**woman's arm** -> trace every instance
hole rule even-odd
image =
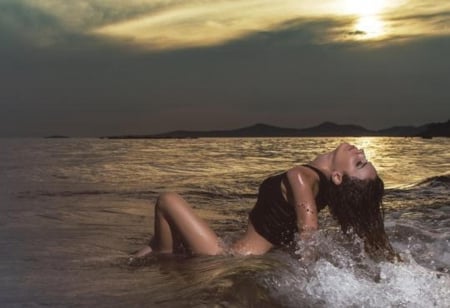
[[[315,201],[315,193],[317,189],[318,175],[311,170],[302,166],[297,166],[287,171],[288,184],[289,184],[287,197],[289,202],[294,206],[297,217],[297,224],[301,239],[308,239],[310,233],[318,229],[318,218],[317,207]]]

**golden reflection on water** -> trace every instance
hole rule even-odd
[[[368,159],[370,162],[372,158],[377,156],[378,154],[378,149],[381,143],[379,141],[381,140],[371,137],[364,137],[356,139],[354,143],[358,148],[363,149],[367,159]]]
[[[354,143],[357,147],[364,150],[367,160],[371,162],[376,169],[378,174],[383,180],[387,186],[394,187],[400,187],[405,185],[405,175],[397,173],[396,168],[399,162],[404,162],[406,157],[401,157],[406,153],[402,153],[401,156],[395,150],[395,142],[400,139],[383,138],[377,137],[358,137],[360,138],[355,138]],[[418,181],[424,178],[422,174],[415,180]]]
[[[381,178],[384,180],[386,186],[390,188],[397,187],[405,187],[416,184],[431,177],[439,175],[447,174],[450,169],[450,155],[447,150],[450,142],[447,138],[434,138],[437,140],[429,140],[418,138],[398,138],[376,137],[360,137],[345,139],[359,148],[364,149],[367,159],[372,162]]]
[[[383,173],[383,169],[381,168],[382,164],[380,161],[382,156],[384,156],[386,144],[385,146],[385,139],[376,137],[359,137],[352,139],[348,141],[353,144],[357,147],[364,150],[365,155],[368,161],[370,161],[375,167],[379,173]]]

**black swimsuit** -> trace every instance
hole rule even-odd
[[[276,246],[291,244],[294,239],[294,235],[298,232],[296,213],[294,207],[284,199],[281,189],[281,183],[286,176],[286,172],[265,179],[260,186],[257,201],[250,213],[249,218],[256,231],[267,240]],[[329,182],[326,176],[318,169],[309,165],[303,165],[313,170],[318,174],[320,179],[319,186],[319,192],[315,199],[318,212],[326,206],[326,198]]]

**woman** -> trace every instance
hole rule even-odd
[[[368,162],[363,151],[347,143],[342,143],[335,150],[317,157],[308,165],[297,166],[281,174],[267,178],[260,186],[257,202],[249,214],[248,228],[244,236],[231,246],[232,253],[247,255],[260,255],[277,246],[288,245],[294,240],[295,233],[299,233],[301,239],[305,239],[318,229],[318,212],[328,205],[333,216],[339,223],[344,233],[351,228],[364,240],[366,251],[373,256],[391,259],[396,257],[386,235],[383,223],[382,200],[384,186],[372,163]],[[155,209],[154,235],[149,244],[135,254],[135,257],[142,257],[154,251],[164,253],[174,253],[178,246],[186,248],[195,254],[215,255],[223,253],[224,249],[218,237],[203,220],[198,217],[186,201],[176,193],[163,193],[158,198]]]

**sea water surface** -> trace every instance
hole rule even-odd
[[[450,307],[450,197],[450,138],[423,139],[417,138],[206,138],[202,139],[134,140],[75,139],[0,139],[0,303],[1,307],[42,306],[120,307],[124,306],[169,307]],[[267,176],[310,161],[316,155],[332,149],[345,140],[364,148],[368,157],[377,168],[386,185],[385,208],[385,225],[394,247],[401,254],[404,263],[376,263],[364,256],[359,239],[342,236],[338,227],[326,210],[320,213],[321,229],[309,243],[298,242],[295,251],[275,250],[263,256],[238,257],[226,256],[209,257],[169,256],[154,255],[138,263],[128,264],[129,254],[145,245],[153,232],[153,207],[158,194],[164,191],[176,191],[182,194],[227,244],[244,232],[248,213],[255,201],[259,183]],[[304,253],[311,245],[315,247],[317,261],[304,259]]]

